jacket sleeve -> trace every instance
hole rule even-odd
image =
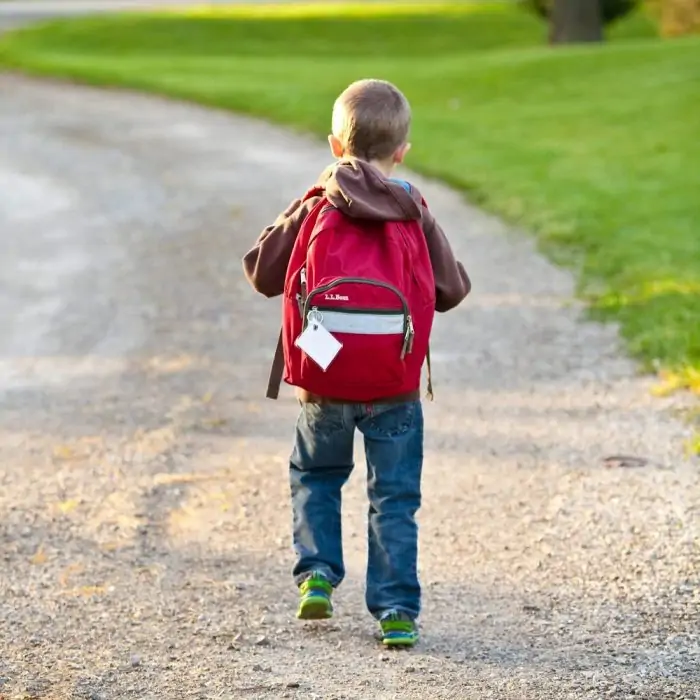
[[[445,312],[455,307],[464,300],[471,290],[471,282],[463,265],[455,257],[447,237],[427,207],[423,206],[423,216],[422,223],[435,279],[436,293],[436,311]]]
[[[243,267],[246,277],[253,288],[268,298],[282,294],[288,265],[296,239],[304,219],[319,200],[319,195],[295,200],[277,218],[274,223],[264,229],[254,246],[243,258]]]

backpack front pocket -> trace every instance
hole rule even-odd
[[[303,387],[322,396],[358,401],[383,398],[401,392],[406,380],[406,355],[412,351],[414,333],[413,324],[405,297],[396,287],[383,281],[354,278],[339,278],[317,287],[305,297],[303,323],[305,328],[316,322],[335,337],[343,346],[325,370],[304,353],[301,359],[301,377]]]
[[[355,399],[358,395],[374,398],[390,395],[401,387],[405,379],[405,354],[406,320],[402,311],[394,309],[374,310],[320,307],[314,307],[309,315],[308,323],[318,322],[342,344],[340,351],[325,371],[306,354],[302,356],[302,375],[305,385],[324,395],[339,398]]]

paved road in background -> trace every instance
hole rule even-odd
[[[75,16],[87,14],[126,11],[147,11],[154,8],[186,6],[196,4],[189,0],[0,0],[0,30],[20,26],[34,21],[56,17]],[[237,3],[227,0],[207,0],[206,5],[228,5]],[[251,4],[255,3],[264,4],[260,0],[252,0]],[[289,0],[279,0],[285,2]]]
[[[31,17],[47,15],[66,15],[96,12],[133,11],[158,7],[166,7],[189,6],[196,4],[185,0],[4,0],[0,4],[0,16],[17,17]],[[217,5],[236,4],[225,0],[207,0],[206,5]]]

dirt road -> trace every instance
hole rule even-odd
[[[421,561],[426,594],[422,646],[413,653],[389,654],[378,648],[362,604],[365,514],[361,457],[344,505],[349,578],[337,594],[338,617],[330,624],[303,626],[294,620],[286,465],[296,407],[290,391],[277,404],[262,399],[279,317],[278,304],[253,297],[241,275],[239,259],[264,224],[307,186],[329,159],[317,143],[256,122],[140,96],[27,81],[4,75],[0,80],[0,564],[0,697],[53,699],[310,698],[385,699],[700,698],[699,643],[700,493],[697,466],[682,460],[683,425],[670,411],[676,401],[649,398],[649,384],[620,353],[614,329],[584,322],[572,298],[571,277],[545,263],[524,236],[509,233],[444,188],[418,180],[474,278],[474,295],[464,307],[439,320],[435,336],[436,402],[428,407]],[[643,458],[643,465],[621,466],[604,458],[620,454]]]

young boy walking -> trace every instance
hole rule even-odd
[[[353,442],[356,429],[363,433],[367,463],[369,508],[366,605],[379,624],[384,645],[411,646],[417,642],[421,592],[417,572],[417,526],[415,517],[420,505],[423,452],[423,416],[420,398],[420,369],[429,357],[428,342],[435,311],[444,312],[458,305],[470,292],[470,281],[416,187],[391,175],[407,154],[411,113],[407,99],[393,84],[378,80],[364,80],[351,84],[335,101],[329,142],[335,162],[304,197],[293,202],[261,235],[242,263],[251,286],[268,297],[283,295],[283,331],[267,395],[275,399],[283,373],[286,382],[297,387],[301,408],[290,466],[294,543],[297,559],[293,574],[300,591],[299,619],[323,619],[332,617],[331,594],[344,578],[341,530],[341,491],[353,468]]]

